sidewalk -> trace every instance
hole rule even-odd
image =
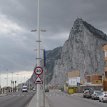
[[[32,100],[30,101],[30,103],[27,105],[27,107],[36,107],[36,94],[33,96]],[[45,98],[45,107],[49,107],[49,104],[47,98]],[[43,105],[43,102],[40,103],[40,107],[44,107]],[[41,98],[42,99],[42,98]],[[43,100],[42,101],[43,101]]]
[[[84,93],[75,93],[70,96],[77,96],[81,97],[83,94]]]
[[[6,94],[0,94],[0,97],[8,95]]]

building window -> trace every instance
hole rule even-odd
[[[107,70],[105,73],[105,77],[107,78]]]
[[[105,57],[107,57],[107,51],[105,51]]]

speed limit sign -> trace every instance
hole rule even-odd
[[[43,71],[42,67],[38,66],[34,69],[34,73],[37,75],[41,75],[43,72]]]

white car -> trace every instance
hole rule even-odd
[[[99,100],[99,96],[102,95],[102,92],[97,90],[94,90],[93,94],[91,96],[92,99],[95,100]]]
[[[99,97],[99,102],[107,102],[107,92],[102,92],[102,93]]]
[[[35,87],[34,89],[33,87],[33,91],[36,91]]]

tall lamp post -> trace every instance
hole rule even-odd
[[[19,83],[19,73],[15,74],[17,75],[17,91],[19,91],[19,85],[18,87]]]
[[[36,57],[37,62],[36,65],[39,66],[40,66],[40,59],[41,61],[40,54],[40,49],[41,51],[40,46],[40,41],[41,43],[40,36],[40,31],[44,32],[47,30],[44,30],[40,29],[40,0],[38,0],[37,13],[37,30],[32,30],[32,32],[38,31],[37,32],[38,36],[38,40],[36,41],[37,43],[37,50],[36,48],[37,52],[37,59]],[[36,96],[37,102],[36,103],[36,107],[40,107],[40,93],[41,95],[40,88],[40,84],[37,84],[37,92]]]
[[[37,15],[37,31],[38,35],[37,46],[37,66],[40,66],[40,41],[41,43],[40,38],[40,19],[39,21],[40,16],[39,9],[39,4],[40,6],[39,0],[38,0],[38,4]],[[40,107],[40,84],[37,84],[37,98],[36,96],[37,100],[36,106],[39,107]]]
[[[13,76],[13,71],[12,73],[12,78],[11,82],[12,92],[13,92],[14,85]]]

